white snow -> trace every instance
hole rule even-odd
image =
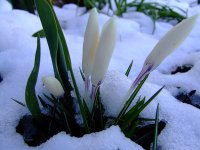
[[[119,148],[121,150],[139,150],[144,149],[127,138],[126,138],[117,126],[113,126],[103,131],[83,136],[82,138],[71,137],[62,132],[57,134],[45,143],[37,147],[30,147],[25,144],[21,135],[15,132],[15,128],[20,118],[28,112],[28,110],[12,101],[11,98],[17,99],[24,103],[24,94],[27,79],[33,66],[36,44],[36,39],[30,36],[35,32],[42,28],[38,17],[21,10],[11,10],[11,6],[6,0],[0,0],[0,76],[4,79],[0,84],[0,150],[27,150],[31,149],[40,150],[46,150],[67,149],[74,150],[78,149],[89,150],[116,150]],[[158,138],[158,144],[162,150],[200,150],[200,118],[200,110],[193,106],[180,102],[174,96],[180,91],[175,87],[181,87],[182,91],[189,92],[195,89],[200,96],[200,47],[199,43],[200,33],[200,18],[196,26],[189,36],[184,42],[173,54],[166,58],[160,66],[156,70],[152,72],[148,80],[140,92],[141,96],[151,97],[161,86],[165,85],[166,87],[158,96],[141,114],[144,117],[154,118],[156,109],[158,102],[160,105],[160,118],[167,121],[166,127],[162,131]],[[107,115],[116,116],[119,112],[125,102],[123,99],[128,89],[140,70],[146,57],[163,35],[173,27],[171,24],[164,22],[156,22],[156,30],[152,35],[153,25],[151,19],[147,16],[141,13],[134,13],[127,12],[122,17],[117,19],[118,34],[116,47],[107,73],[101,88],[102,100],[105,107]],[[83,83],[78,68],[81,64],[83,37],[88,17],[88,13],[85,14],[85,8],[77,8],[77,6],[71,4],[65,5],[62,9],[55,7],[55,9],[66,37],[76,78],[81,91],[79,92],[83,93]],[[53,75],[53,72],[47,44],[45,39],[41,39],[42,47],[41,64],[38,82],[36,89],[39,94],[46,91],[42,86],[41,77],[46,76]],[[191,5],[195,0],[174,1],[176,0],[164,1],[158,1],[156,2],[161,2],[165,4],[174,5],[188,10],[188,15],[191,16],[199,12],[199,6]],[[193,65],[192,69],[185,73],[170,74],[177,66],[181,66],[186,64]],[[104,14],[99,14],[100,28],[110,18]],[[128,78],[124,74],[132,59],[134,61],[132,69]]]
[[[4,0],[0,0],[0,12],[4,12],[12,10],[12,6],[11,5],[8,1]]]

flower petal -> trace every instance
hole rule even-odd
[[[97,51],[96,54],[93,68],[91,78],[92,84],[96,86],[101,83],[108,68],[109,63],[113,52],[116,41],[116,24],[115,17],[113,17],[107,21],[102,30],[102,32],[100,38],[99,43],[97,47]]]
[[[84,37],[83,48],[82,64],[82,68],[84,73],[86,77],[90,76],[92,71],[93,65],[94,60],[96,52],[96,48],[98,44],[99,38],[99,31],[98,14],[96,8],[93,8],[90,13],[86,29]]]
[[[54,77],[50,76],[46,77],[44,77],[43,76],[42,81],[47,90],[56,97],[60,97],[64,95],[64,91],[62,86],[60,82]]]
[[[153,68],[152,66],[151,71],[153,70],[158,66],[159,66],[162,61],[179,46],[186,38],[193,28],[197,19],[199,15],[197,14],[198,15],[194,15],[194,16],[184,20],[171,29],[158,43],[154,48],[147,58],[144,64],[144,66],[148,64],[153,64]]]

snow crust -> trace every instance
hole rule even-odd
[[[118,126],[113,126],[101,132],[83,136],[82,138],[71,137],[62,132],[53,137],[45,143],[35,148],[31,148],[24,143],[22,136],[16,133],[15,128],[20,118],[27,113],[29,113],[27,109],[13,102],[11,98],[17,99],[24,103],[24,92],[27,79],[33,66],[36,44],[36,39],[30,36],[35,32],[42,28],[38,17],[21,10],[11,10],[11,5],[6,1],[0,0],[0,76],[4,79],[0,84],[0,150],[27,150],[31,149],[40,150],[46,150],[67,149],[74,150],[78,149],[89,150],[115,150],[119,148],[121,150],[142,150],[143,148],[124,136]],[[179,101],[173,96],[180,92],[176,87],[181,87],[181,90],[188,92],[192,90],[196,90],[197,94],[200,95],[200,80],[199,76],[200,68],[200,48],[199,44],[200,30],[200,18],[193,31],[181,46],[171,55],[152,73],[142,89],[139,95],[149,97],[155,93],[161,86],[165,85],[166,87],[158,96],[144,111],[141,115],[144,117],[154,118],[156,109],[158,102],[160,105],[160,118],[167,122],[166,126],[159,136],[158,141],[159,147],[163,150],[200,150],[200,141],[200,110],[188,104],[185,104]],[[125,13],[122,18],[117,18],[118,30],[118,35],[116,47],[107,74],[101,87],[101,91],[103,103],[106,109],[106,114],[112,116],[116,116],[125,102],[123,98],[134,79],[139,72],[147,55],[153,48],[160,38],[174,26],[165,22],[156,22],[156,31],[152,34],[153,25],[150,18],[140,13]],[[65,5],[62,9],[55,7],[56,12],[66,37],[71,57],[74,70],[81,93],[83,94],[83,83],[80,75],[78,69],[81,65],[83,37],[88,17],[88,13],[84,14],[85,8],[78,8],[74,5]],[[53,75],[53,72],[47,44],[45,39],[41,39],[42,46],[41,67],[38,80],[39,79],[36,89],[39,93],[45,92],[40,79],[44,76]],[[175,5],[188,10],[188,15],[191,16],[200,12],[199,6],[191,5],[194,0],[186,0],[179,2],[173,0],[169,1],[157,1],[159,2],[171,5]],[[170,74],[177,66],[181,66],[187,64],[193,65],[192,69],[185,73]],[[110,18],[104,14],[99,14],[100,28]],[[124,74],[132,59],[134,60],[133,67],[128,79]]]

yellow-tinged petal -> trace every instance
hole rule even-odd
[[[92,71],[94,60],[96,52],[96,48],[98,44],[99,38],[99,28],[98,17],[98,13],[96,9],[97,8],[93,8],[90,13],[86,29],[84,37],[83,47],[82,64],[82,68],[84,73],[86,77],[90,76]]]
[[[60,82],[54,77],[50,76],[46,77],[44,77],[43,76],[42,81],[47,90],[56,97],[60,97],[64,95],[64,91],[62,86]]]

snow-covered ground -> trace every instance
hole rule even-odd
[[[16,133],[15,129],[21,117],[28,112],[28,110],[12,101],[11,97],[24,102],[24,92],[27,79],[33,66],[36,44],[36,39],[30,35],[42,28],[38,17],[21,10],[11,10],[11,6],[4,0],[0,0],[0,76],[4,79],[0,84],[0,150],[26,150],[30,149],[43,150],[69,149],[72,150],[80,149],[87,150],[133,150],[141,150],[143,148],[124,136],[119,127],[114,126],[102,132],[86,135],[81,138],[71,137],[63,132],[56,135],[45,143],[37,147],[28,147],[24,142],[22,136]],[[180,102],[173,96],[183,91],[188,92],[195,90],[197,95],[200,95],[200,31],[200,17],[195,27],[189,36],[179,48],[171,55],[152,73],[142,89],[140,93],[144,96],[150,97],[157,90],[163,85],[167,86],[152,103],[146,108],[142,114],[143,117],[147,117],[154,118],[157,104],[160,103],[160,118],[167,121],[166,127],[162,131],[158,138],[158,145],[163,150],[200,150],[200,110],[194,106]],[[164,22],[156,22],[156,30],[152,35],[153,24],[150,18],[140,13],[133,13],[125,13],[123,18],[117,18],[118,35],[116,47],[110,64],[108,72],[101,88],[102,99],[106,109],[106,114],[115,116],[119,111],[123,103],[123,98],[132,82],[140,70],[146,57],[161,37],[172,28],[171,24]],[[83,84],[78,69],[81,65],[83,37],[88,17],[88,14],[82,14],[85,8],[78,8],[74,5],[65,5],[62,9],[55,7],[55,9],[66,37],[73,65],[78,83],[83,93]],[[41,77],[49,75],[53,75],[52,67],[47,44],[45,39],[42,39],[42,51],[41,66],[36,90],[41,93],[45,90],[42,85]],[[200,12],[200,6],[196,5],[193,0],[175,1],[172,0],[168,1],[159,1],[171,5],[175,5],[188,10],[188,17]],[[192,69],[185,73],[178,73],[171,76],[171,72],[175,70],[177,66],[189,65],[193,65]],[[124,74],[132,59],[134,61],[132,70],[128,79]],[[104,14],[99,14],[100,27],[110,18]]]

